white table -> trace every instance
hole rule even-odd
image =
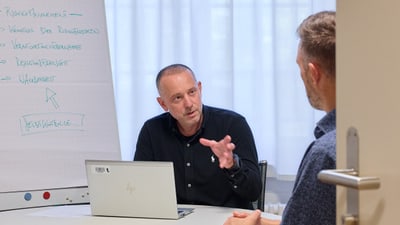
[[[190,207],[195,208],[194,212],[181,219],[175,220],[151,219],[131,218],[105,217],[91,216],[90,205],[67,205],[65,206],[57,206],[27,209],[15,210],[0,212],[0,220],[1,225],[156,225],[160,224],[181,225],[222,225],[227,218],[232,215],[232,212],[237,209],[221,207],[190,205],[179,205],[179,207]],[[274,219],[280,219],[280,216],[266,213],[263,213],[263,217]]]

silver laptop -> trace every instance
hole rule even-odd
[[[92,215],[103,216],[135,217],[144,218],[178,219],[192,212],[192,208],[178,208],[176,198],[174,174],[173,166],[172,162],[128,161],[87,160],[85,162],[88,183],[90,202]]]

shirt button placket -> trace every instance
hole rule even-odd
[[[191,157],[185,159],[187,160],[186,163],[187,170],[191,171],[190,172],[191,175],[193,173],[192,169],[193,170],[191,162]],[[190,189],[191,189],[192,185],[190,181],[191,179],[191,176],[188,181],[189,181],[187,184],[187,188]],[[188,151],[191,146],[191,144],[190,143],[186,143],[186,144],[187,149]],[[191,195],[190,193],[189,195]]]

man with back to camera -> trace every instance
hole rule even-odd
[[[336,28],[335,17],[336,13],[332,11],[324,11],[312,15],[305,19],[300,25],[297,30],[300,40],[297,53],[297,62],[310,104],[316,109],[325,111],[326,115],[318,122],[314,131],[315,139],[309,146],[304,155],[298,170],[292,194],[284,210],[281,221],[262,218],[259,209],[250,214],[246,213],[236,212],[229,218],[223,225],[336,225],[336,189],[335,185],[325,184],[318,180],[317,175],[321,170],[332,169],[336,169],[336,93],[335,76],[336,78],[335,47],[336,40],[335,32]]]
[[[261,180],[255,143],[251,130],[244,117],[232,111],[203,105],[201,97],[202,86],[201,82],[196,80],[194,72],[184,64],[172,64],[162,69],[158,74],[156,80],[156,85],[159,93],[158,102],[165,112],[146,121],[141,129],[136,146],[134,161],[173,161],[177,196],[178,204],[194,204],[220,206],[249,209],[253,209],[252,204],[259,197],[261,190]]]

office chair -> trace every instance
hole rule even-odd
[[[253,206],[257,209],[261,210],[263,213],[265,209],[265,199],[266,185],[267,173],[267,169],[268,165],[267,160],[262,160],[258,162],[259,166],[261,176],[262,186],[262,187],[260,195],[258,199],[254,202],[253,201]]]

